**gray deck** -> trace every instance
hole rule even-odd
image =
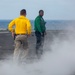
[[[3,31],[5,32],[0,32],[0,59],[4,59],[9,58],[9,55],[12,55],[14,50],[14,41],[12,37],[10,32],[6,31],[8,32]],[[46,48],[47,46],[46,42],[47,43],[48,42],[52,43],[54,37],[58,37],[60,33],[61,38],[64,34],[64,31],[62,34],[62,31],[47,31],[47,34],[45,40]],[[32,35],[28,38],[29,44],[29,48],[30,52],[29,50],[29,56],[34,56],[35,54],[35,43],[36,41],[35,40],[36,38],[34,33],[32,33]],[[7,58],[7,56],[8,56],[8,57]]]

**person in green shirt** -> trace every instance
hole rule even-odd
[[[46,26],[45,25],[46,23],[43,18],[44,12],[45,11],[41,10],[39,12],[39,16],[36,17],[34,23],[34,27],[36,39],[36,54],[39,54],[39,51],[42,55],[43,51],[43,48],[44,38],[46,31]]]

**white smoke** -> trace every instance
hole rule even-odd
[[[61,34],[60,34],[56,37],[54,38],[52,43],[51,45],[50,40],[48,43],[48,40],[46,45],[48,46],[45,46],[45,49],[50,49],[50,52],[49,50],[43,54],[42,58],[37,61],[38,62],[29,63],[25,63],[21,65],[15,64],[11,61],[12,62],[8,61],[10,62],[6,61],[1,61],[0,64],[0,75],[73,75],[75,72],[75,33],[73,30],[72,33],[65,33],[62,38]]]

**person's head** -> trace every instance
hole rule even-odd
[[[39,15],[42,16],[44,15],[44,11],[43,10],[39,10]]]
[[[23,9],[20,11],[20,15],[26,16],[26,11],[27,10]]]

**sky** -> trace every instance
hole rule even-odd
[[[27,18],[31,19],[29,20],[34,20],[37,15],[38,17],[38,11],[41,9],[45,10],[44,11],[44,19],[49,20],[75,20],[75,0],[0,0],[0,19],[13,19],[19,16],[19,13],[21,9],[26,9],[27,11]]]

